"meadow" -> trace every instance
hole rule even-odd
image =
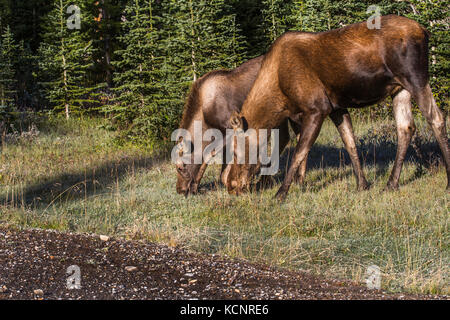
[[[358,193],[350,162],[339,136],[331,121],[327,120],[310,154],[305,185],[293,185],[285,203],[272,199],[284,174],[291,149],[282,156],[282,167],[272,187],[238,197],[229,195],[218,182],[219,166],[209,167],[202,182],[199,195],[186,198],[175,193],[176,172],[169,160],[169,152],[154,152],[133,146],[114,143],[116,132],[105,130],[103,119],[49,119],[36,121],[36,126],[4,137],[0,154],[0,224],[17,228],[38,228],[101,234],[179,246],[198,252],[219,254],[317,274],[332,278],[344,278],[364,283],[366,269],[371,265],[380,266],[382,273],[382,289],[394,292],[405,292],[450,294],[449,278],[450,270],[449,193],[445,191],[446,181],[445,168],[439,160],[440,152],[429,128],[423,120],[416,119],[417,130],[414,147],[410,147],[402,173],[399,191],[384,191],[395,158],[396,134],[393,120],[353,120],[359,151],[371,189]]]

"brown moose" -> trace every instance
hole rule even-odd
[[[234,70],[220,70],[209,72],[194,83],[187,98],[182,117],[180,127],[189,131],[194,138],[193,129],[195,120],[201,121],[203,132],[210,128],[219,129],[224,135],[227,128],[231,128],[229,120],[233,112],[239,112],[246,98],[252,87],[260,69],[264,56],[252,59]],[[342,137],[346,148],[349,153],[358,178],[359,188],[367,188],[367,183],[363,173],[357,153],[350,118],[346,110],[340,110],[330,115]],[[200,164],[177,164],[177,180],[176,189],[178,193],[186,195],[197,193],[200,181],[207,167],[207,162]],[[279,144],[281,153],[289,141],[288,120],[294,131],[297,135],[300,130],[297,119],[290,119],[286,118],[275,127],[279,129]],[[306,169],[306,158],[295,175],[295,179],[299,184],[304,180]],[[224,164],[222,168],[221,179],[225,185],[230,167]],[[202,151],[207,146],[209,142],[202,142]]]
[[[397,127],[398,141],[397,153],[393,169],[387,184],[387,189],[397,189],[402,166],[407,149],[415,130],[415,126],[411,109],[411,97],[414,98],[436,137],[444,158],[447,174],[447,191],[450,187],[450,155],[444,115],[435,103],[429,83],[428,66],[428,32],[415,21],[401,16],[390,15],[381,17],[381,29],[372,29],[364,22],[321,33],[291,32],[286,33],[276,40],[265,57],[260,71],[250,92],[242,107],[240,114],[234,113],[229,121],[235,129],[264,129],[277,128],[286,118],[299,119],[301,130],[291,165],[276,196],[281,200],[285,199],[297,169],[306,158],[320,131],[324,119],[329,115],[336,114],[341,117],[341,121],[349,118],[344,108],[360,108],[372,105],[390,96],[393,98],[393,109]],[[247,190],[258,165],[248,164],[232,164],[226,182],[229,193],[238,194]],[[349,130],[343,139],[353,140]]]

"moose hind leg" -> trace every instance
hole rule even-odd
[[[440,110],[435,101],[428,83],[424,88],[418,90],[414,93],[414,97],[422,113],[426,119],[431,128],[440,147],[444,160],[446,168],[447,178],[447,190],[450,190],[450,152],[449,147],[445,120],[444,113]]]
[[[393,168],[387,184],[387,189],[395,190],[398,189],[398,184],[403,164],[408,147],[415,132],[415,127],[414,120],[411,109],[411,96],[409,92],[403,89],[393,98],[393,105],[394,117],[396,122],[398,141],[397,152]]]

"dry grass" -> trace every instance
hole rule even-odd
[[[305,186],[293,186],[285,203],[280,204],[272,199],[277,187],[239,197],[229,196],[223,187],[215,185],[218,168],[209,168],[203,183],[203,194],[186,199],[175,193],[175,170],[167,159],[132,147],[117,148],[111,141],[114,135],[100,128],[98,121],[69,121],[51,120],[41,126],[39,135],[31,139],[20,139],[2,147],[0,158],[0,223],[24,227],[35,227],[106,234],[185,246],[191,250],[228,255],[295,269],[300,269],[336,278],[349,278],[364,282],[366,268],[375,263],[383,272],[382,285],[386,290],[449,294],[450,243],[449,238],[449,195],[445,191],[445,171],[438,161],[439,152],[428,128],[419,121],[418,144],[421,150],[422,166],[412,150],[402,172],[401,187],[398,192],[387,192],[383,190],[395,157],[395,127],[388,121],[374,123],[356,122],[355,127],[368,179],[373,185],[368,192],[356,192],[356,185],[348,159],[335,128],[327,121],[311,154]]]

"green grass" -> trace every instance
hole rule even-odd
[[[449,196],[445,189],[446,179],[444,167],[437,162],[438,150],[430,131],[423,122],[418,121],[418,141],[425,165],[423,169],[414,159],[412,149],[402,172],[401,185],[399,192],[385,192],[384,188],[394,161],[396,142],[395,128],[390,121],[373,122],[356,121],[355,128],[368,180],[372,185],[370,191],[356,192],[356,182],[336,129],[327,121],[311,153],[305,186],[292,186],[285,204],[272,199],[279,184],[270,189],[238,197],[228,195],[221,185],[187,199],[175,193],[176,172],[166,156],[155,156],[150,152],[129,146],[120,148],[113,144],[114,133],[101,129],[101,121],[91,120],[78,121],[50,120],[40,125],[41,132],[37,137],[22,139],[3,146],[0,157],[0,223],[18,227],[34,227],[112,235],[132,239],[142,239],[182,246],[194,251],[221,254],[293,269],[307,271],[333,278],[349,278],[359,282],[364,282],[367,267],[374,264],[382,268],[382,288],[391,291],[449,294],[450,243],[449,238]],[[210,167],[202,183],[208,186],[217,179],[219,167]]]

